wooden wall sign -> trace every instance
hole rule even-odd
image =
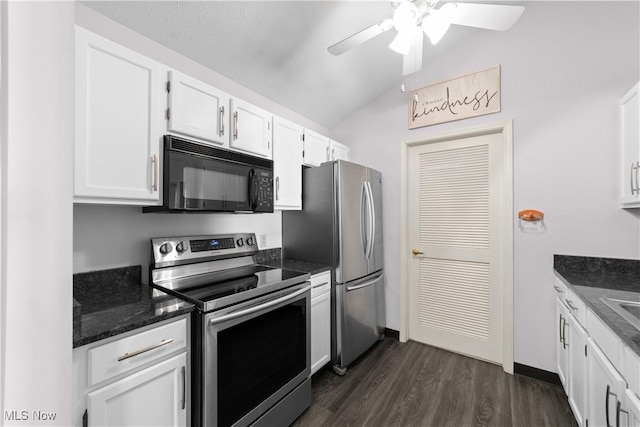
[[[493,113],[500,112],[501,108],[500,100],[501,96],[500,89],[500,66],[498,66],[434,84],[410,92],[409,107],[409,129],[433,125]]]

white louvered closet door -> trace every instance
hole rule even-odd
[[[411,148],[409,162],[410,228],[410,243],[413,250],[410,275],[409,338],[417,341],[499,364],[502,360],[502,264],[503,242],[501,228],[502,187],[501,134],[490,134],[422,145]]]

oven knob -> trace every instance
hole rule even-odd
[[[247,242],[246,242],[248,246],[250,246],[254,245],[254,242],[252,237],[248,237],[250,238],[247,238]]]
[[[187,246],[186,242],[180,242],[176,247],[176,249],[178,253],[182,253],[186,251],[188,248],[188,244]]]
[[[239,247],[242,247],[244,245],[244,241],[243,238],[239,238],[236,242]]]
[[[166,255],[172,251],[172,245],[168,242],[163,244],[162,244],[159,249],[160,253],[164,255]]]

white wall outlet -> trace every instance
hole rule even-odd
[[[260,241],[259,246],[261,248],[265,248],[267,245],[267,235],[265,234],[260,234],[259,239],[260,237]]]

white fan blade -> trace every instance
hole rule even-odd
[[[519,18],[524,10],[524,6],[463,3],[455,3],[456,7],[451,13],[451,22],[454,24],[482,28],[500,31],[504,31],[510,28]]]
[[[403,76],[409,75],[421,70],[422,66],[423,52],[423,31],[417,31],[415,37],[412,39],[410,48],[408,54],[404,55],[403,62]]]
[[[382,33],[387,31],[393,27],[393,21],[390,19],[384,19],[384,20],[360,31],[349,37],[329,47],[328,51],[334,55],[339,55],[369,40]]]

